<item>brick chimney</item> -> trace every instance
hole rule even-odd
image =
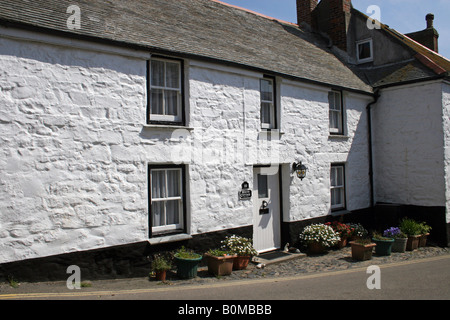
[[[315,8],[316,8],[318,4],[318,0],[298,0],[296,1],[297,5],[297,22],[300,26],[303,22],[309,24],[307,25],[313,26],[313,12]]]
[[[408,37],[416,41],[434,51],[438,53],[438,42],[439,34],[434,27],[434,14],[430,13],[426,15],[426,24],[427,28],[421,31],[406,34]]]
[[[306,23],[315,29],[328,34],[334,45],[345,51],[347,50],[347,34],[352,8],[351,0],[320,0],[320,4],[318,0],[297,0],[297,20],[300,27],[302,23]]]
[[[343,50],[347,52],[347,35],[350,18],[351,6],[351,0],[323,0],[329,2],[329,19],[328,34],[333,42],[334,45]]]

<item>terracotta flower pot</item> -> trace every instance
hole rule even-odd
[[[159,270],[161,271],[156,271],[155,274],[156,280],[160,281],[164,281],[163,282],[167,279],[166,278],[167,271],[165,270]]]
[[[420,235],[418,246],[419,247],[425,247],[427,242],[427,238],[429,234],[430,233],[428,233]]]
[[[350,243],[352,251],[352,257],[353,259],[361,261],[370,260],[372,257],[373,248],[376,247],[376,243],[363,244],[356,242],[352,241]]]
[[[241,270],[246,269],[248,265],[251,258],[251,256],[236,256],[233,260],[233,269],[236,270]]]
[[[237,256],[233,255],[228,255],[217,257],[219,256],[215,256],[208,254],[204,254],[207,259],[208,271],[213,274],[217,276],[229,275],[232,273],[234,260]]]
[[[342,239],[336,244],[337,248],[341,249],[347,246],[348,240],[345,236],[344,238],[340,238]]]
[[[309,243],[308,244],[308,253],[313,254],[320,254],[325,252],[326,251],[326,247],[321,244],[322,243],[316,242],[311,242]]]
[[[409,235],[408,237],[406,249],[408,251],[412,251],[418,248],[420,237],[420,235]]]

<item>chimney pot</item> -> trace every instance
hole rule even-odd
[[[426,15],[427,27],[428,28],[433,28],[434,14],[430,13]]]

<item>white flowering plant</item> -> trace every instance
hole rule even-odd
[[[224,249],[226,249],[229,251],[233,254],[235,254],[239,256],[254,256],[258,255],[257,251],[255,250],[253,246],[252,239],[234,235],[226,237],[222,242],[221,242]]]
[[[315,242],[319,243],[325,247],[331,247],[340,241],[340,237],[338,233],[334,231],[332,227],[328,225],[322,224],[313,224],[304,228],[303,232],[299,236],[300,240],[305,241],[307,244]]]

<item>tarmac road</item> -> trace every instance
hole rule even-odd
[[[66,292],[41,292],[13,294],[0,294],[0,299],[68,300],[195,300],[197,304],[204,300],[206,306],[209,300],[219,300],[223,301],[240,300],[337,300],[450,300],[450,255],[441,256],[409,261],[380,265],[379,273],[367,272],[367,268],[360,268],[341,271],[275,278],[232,281],[199,285],[163,286],[156,288],[133,289],[125,290],[119,287],[107,290],[95,290],[88,288]],[[371,286],[379,284],[380,288],[369,289],[367,285],[368,281]]]

